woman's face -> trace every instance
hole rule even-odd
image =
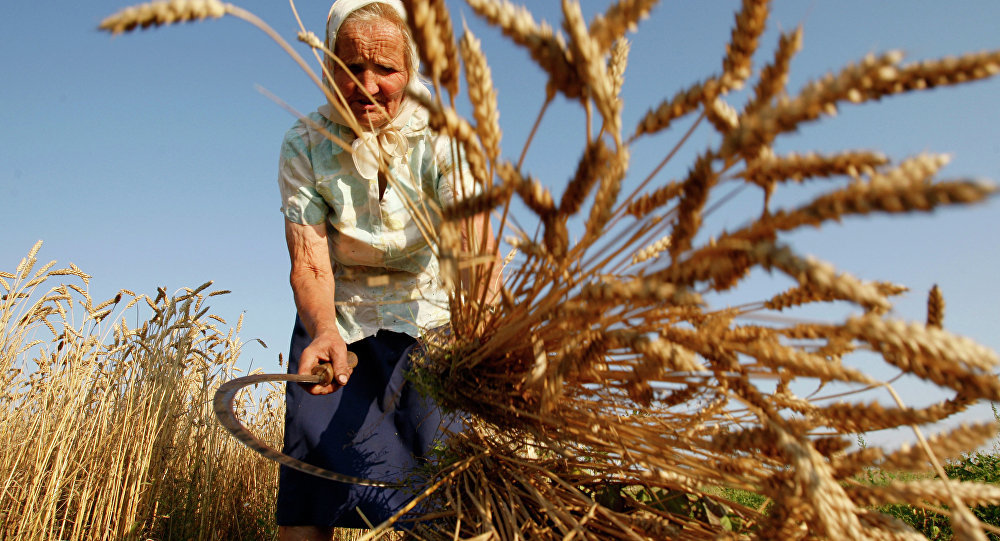
[[[382,127],[395,117],[403,100],[408,80],[406,60],[407,40],[396,26],[383,20],[364,22],[347,21],[338,31],[335,52],[361,84],[355,83],[347,72],[335,62],[333,70],[334,83],[346,100],[351,111],[363,129]],[[365,91],[374,98],[374,102],[366,96]]]

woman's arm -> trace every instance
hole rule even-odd
[[[463,290],[472,293],[477,301],[482,298],[485,291],[485,302],[492,305],[498,303],[500,299],[501,270],[502,264],[498,251],[488,212],[475,215],[471,221],[471,227],[462,226],[463,242],[463,250],[477,254],[493,254],[492,259],[472,268],[482,269],[483,271],[477,278],[473,278],[471,268],[464,269],[460,274]],[[474,237],[473,242],[469,242],[468,234],[469,230]],[[485,233],[485,246],[480,246],[484,238]],[[488,280],[485,284],[481,282],[484,279]]]
[[[334,370],[334,381],[327,386],[314,385],[306,387],[311,394],[319,395],[333,393],[347,383],[352,371],[348,364],[346,345],[336,325],[336,309],[334,300],[335,284],[330,258],[325,224],[311,225],[296,224],[285,220],[286,239],[291,263],[290,281],[298,314],[312,340],[299,359],[298,374],[310,374],[314,366],[322,362],[332,362]]]

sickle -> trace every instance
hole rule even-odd
[[[268,459],[291,468],[316,476],[343,483],[377,487],[401,487],[401,485],[354,477],[327,470],[288,456],[272,448],[257,438],[244,427],[236,416],[233,406],[235,396],[241,388],[259,383],[277,381],[318,384],[325,385],[330,383],[334,377],[331,363],[323,363],[313,368],[311,375],[297,374],[261,374],[246,376],[229,381],[219,387],[214,397],[213,408],[221,424],[234,436],[252,450]],[[352,352],[348,352],[348,363],[352,368],[358,364],[357,356]]]

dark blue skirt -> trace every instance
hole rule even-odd
[[[412,499],[424,481],[414,470],[426,462],[429,451],[442,433],[440,413],[431,400],[422,397],[405,378],[411,353],[421,346],[412,336],[380,329],[377,334],[348,345],[348,350],[358,355],[359,362],[346,386],[332,395],[312,396],[297,384],[287,384],[284,447],[285,454],[323,468],[350,476],[408,485],[403,489],[371,487],[334,482],[280,466],[276,518],[279,526],[332,526],[350,528],[367,528],[360,511],[374,526],[386,520]],[[288,371],[296,374],[300,355],[311,340],[297,317],[291,343]]]

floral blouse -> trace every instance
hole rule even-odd
[[[308,116],[310,123],[299,119],[286,134],[282,145],[279,166],[279,181],[284,217],[293,223],[314,225],[326,222],[330,255],[334,273],[338,328],[346,342],[351,343],[385,329],[418,336],[420,331],[444,325],[449,321],[448,296],[441,282],[438,259],[422,233],[420,225],[427,222],[435,229],[440,222],[440,207],[472,193],[474,185],[466,167],[461,177],[467,181],[456,187],[450,139],[435,134],[428,128],[426,110],[416,109],[400,130],[409,147],[390,159],[390,179],[381,199],[377,180],[367,181],[359,174],[351,154],[329,140],[316,128],[320,127],[349,143],[356,138],[351,130],[330,120],[322,108]],[[414,212],[423,215],[424,220],[414,220]]]

